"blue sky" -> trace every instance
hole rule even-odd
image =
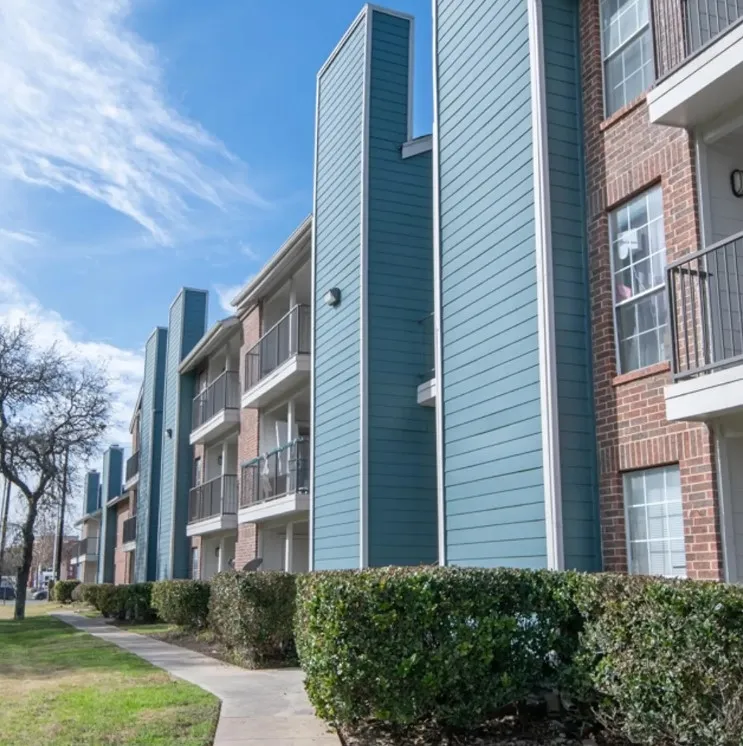
[[[141,374],[142,346],[152,327],[166,322],[168,304],[182,284],[211,290],[210,322],[225,314],[223,301],[252,275],[311,210],[315,74],[362,6],[351,0],[62,0],[4,0],[0,13],[0,233],[0,318],[25,318],[36,324],[42,341],[56,339],[84,358],[106,361],[114,379],[119,423],[127,419]],[[390,6],[416,15],[415,135],[431,132],[431,0],[399,0]]]

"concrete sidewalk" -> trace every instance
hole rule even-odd
[[[97,620],[86,618],[72,612],[61,612],[53,615],[68,624],[114,644],[137,655],[174,676],[194,684],[220,698],[222,705],[214,745],[219,746],[290,746],[339,745],[338,737],[327,730],[325,724],[315,716],[304,691],[302,671],[295,669],[252,671],[223,663],[204,655],[145,636],[125,631]]]

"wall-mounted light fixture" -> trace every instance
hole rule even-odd
[[[172,438],[173,433],[172,428],[168,428],[167,427],[166,432],[168,438]]]
[[[324,301],[326,305],[334,307],[340,304],[341,298],[341,293],[340,289],[336,288],[332,288],[328,290],[324,297]]]
[[[730,178],[732,191],[735,197],[739,198],[743,198],[743,170],[739,169],[736,169],[731,172]]]

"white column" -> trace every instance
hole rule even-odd
[[[225,555],[226,557],[225,544],[225,539],[223,536],[219,541],[219,548],[218,561],[217,572],[221,572],[227,569],[226,566]]]
[[[293,398],[287,402],[287,434],[288,442],[292,441],[296,438],[295,431],[296,424],[295,407],[295,399]]]
[[[292,572],[293,566],[293,542],[294,524],[291,522],[286,525],[285,546],[285,560],[284,564],[286,572]]]
[[[289,323],[290,345],[289,349],[291,353],[297,351],[297,347],[299,328],[299,320],[298,315],[290,316]],[[290,311],[294,308],[297,302],[295,286],[293,278],[289,282],[289,307]]]

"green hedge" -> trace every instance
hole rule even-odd
[[[200,629],[206,626],[208,617],[209,609],[210,586],[208,582],[196,580],[170,580],[154,582],[152,592],[152,604],[160,619],[164,622],[192,629]]]
[[[124,585],[105,584],[85,584],[80,587],[80,600],[90,604],[100,611],[105,617],[124,621],[142,623],[151,622],[157,620],[157,614],[151,603],[151,599],[153,583],[147,582]]]
[[[442,569],[432,568],[389,568],[381,570],[315,573],[300,578],[296,627],[298,653],[307,677],[307,691],[320,716],[332,722],[351,722],[360,718],[373,718],[397,724],[428,720],[464,727],[481,723],[500,708],[557,686],[565,675],[577,647],[577,631],[581,625],[580,613],[570,599],[572,576],[535,572]]]
[[[731,746],[743,743],[743,588],[719,583],[626,578],[608,591],[602,587],[600,611],[588,609],[586,627],[577,664],[594,693],[597,716],[608,728],[635,743],[654,744],[688,744],[696,746]],[[579,596],[577,602],[583,604],[586,598]]]
[[[67,604],[72,602],[72,594],[76,587],[81,584],[79,580],[73,579],[75,580],[62,580],[55,582],[51,591],[52,598],[59,603]]]
[[[219,573],[212,581],[209,626],[222,642],[237,652],[254,666],[264,666],[279,663],[290,663],[296,660],[293,625],[296,595],[296,576],[282,572],[230,572]]]
[[[517,705],[555,689],[587,714],[592,712],[609,731],[634,743],[656,746],[739,746],[743,741],[743,588],[723,584],[608,575],[443,568],[399,569],[317,573],[300,577],[296,619],[297,645],[310,699],[322,718],[344,724],[371,717],[397,726],[429,720],[448,726],[477,726],[506,705]]]

